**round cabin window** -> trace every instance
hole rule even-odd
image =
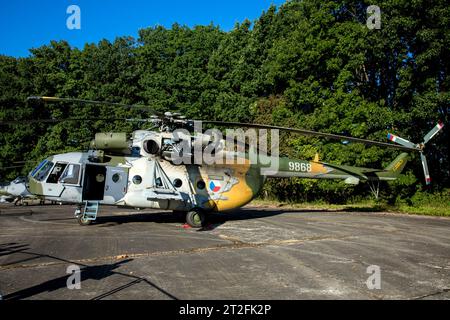
[[[142,177],[138,175],[134,176],[132,180],[135,185],[138,185],[142,183]]]
[[[119,182],[121,177],[120,174],[116,173],[112,176],[112,181],[115,183]]]
[[[104,182],[105,178],[106,177],[102,174],[97,174],[96,176],[96,180],[99,184],[100,183]]]
[[[176,188],[180,188],[181,187],[183,183],[181,179],[175,179],[173,183],[173,184]]]
[[[197,183],[197,189],[202,190],[204,190],[206,186],[205,182],[203,180],[199,180]]]

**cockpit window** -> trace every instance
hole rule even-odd
[[[64,172],[61,176],[59,181],[62,183],[71,184],[79,184],[79,179],[80,165],[76,164],[69,164]]]
[[[54,167],[46,182],[49,183],[57,183],[59,179],[67,165],[67,163],[59,163],[58,161]]]
[[[37,181],[41,181],[45,179],[52,167],[53,167],[54,163],[50,161],[46,160],[45,160],[34,170],[33,169],[32,175]]]
[[[41,161],[37,167],[33,169],[31,173],[30,174],[33,178],[34,176],[48,161],[49,160],[44,160],[42,161]]]

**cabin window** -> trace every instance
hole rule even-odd
[[[173,183],[174,187],[179,188],[183,185],[183,183],[181,179],[175,179]]]
[[[142,177],[138,175],[134,176],[132,180],[135,185],[138,185],[142,183]]]
[[[120,174],[116,173],[112,176],[112,180],[114,183],[118,183],[119,182],[121,177]]]
[[[75,184],[75,185],[79,184],[79,180],[80,166],[79,164],[69,164],[64,172],[61,176],[59,180],[61,183],[70,184]]]
[[[103,183],[105,180],[105,175],[101,173],[98,173],[95,178],[96,182],[99,183]]]
[[[45,179],[52,168],[54,164],[53,162],[46,160],[45,161],[41,163],[35,171],[33,175],[34,178],[38,181],[42,181]]]
[[[57,183],[67,165],[67,163],[56,163],[56,164],[48,177],[46,182],[49,183]]]
[[[206,186],[205,182],[203,180],[199,180],[196,185],[197,185],[197,189],[202,190],[204,190]]]

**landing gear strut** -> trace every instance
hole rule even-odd
[[[188,225],[194,228],[202,228],[205,224],[206,219],[206,215],[203,211],[196,209],[189,211],[186,215],[186,221]]]
[[[375,198],[375,200],[378,200],[379,198],[380,185],[380,181],[369,181],[369,186],[372,193]]]
[[[23,197],[20,197],[20,196],[16,198],[14,202],[14,205],[17,206],[21,206],[28,205],[28,202],[24,201]]]

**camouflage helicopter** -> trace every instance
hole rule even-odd
[[[133,119],[150,123],[158,130],[138,130],[129,135],[125,133],[97,133],[91,143],[89,151],[58,154],[47,158],[29,173],[27,188],[31,194],[60,202],[78,204],[75,215],[81,225],[88,225],[95,221],[100,205],[109,205],[139,208],[150,208],[186,212],[186,223],[195,228],[204,226],[207,215],[230,210],[244,206],[257,196],[267,178],[294,177],[321,179],[343,179],[346,183],[354,185],[368,181],[376,192],[375,183],[397,179],[407,163],[408,154],[404,151],[384,169],[375,169],[332,164],[320,161],[318,156],[312,161],[282,157],[262,152],[256,147],[240,141],[228,148],[228,142],[236,142],[235,138],[223,138],[214,131],[195,130],[198,124],[269,130],[275,134],[278,130],[292,132],[304,135],[356,142],[408,151],[419,151],[427,184],[431,183],[424,151],[425,144],[443,128],[443,123],[437,124],[424,138],[422,143],[416,144],[394,135],[389,134],[387,138],[395,144],[293,128],[233,122],[189,120],[179,114],[168,112],[162,114],[152,110],[153,115],[148,119]],[[67,98],[45,97],[30,97],[29,99],[47,102],[65,102],[115,106],[131,108],[143,106]],[[216,159],[223,157],[230,161],[205,161],[206,157],[200,157],[200,161],[192,161],[196,150],[203,154],[206,150]]]

